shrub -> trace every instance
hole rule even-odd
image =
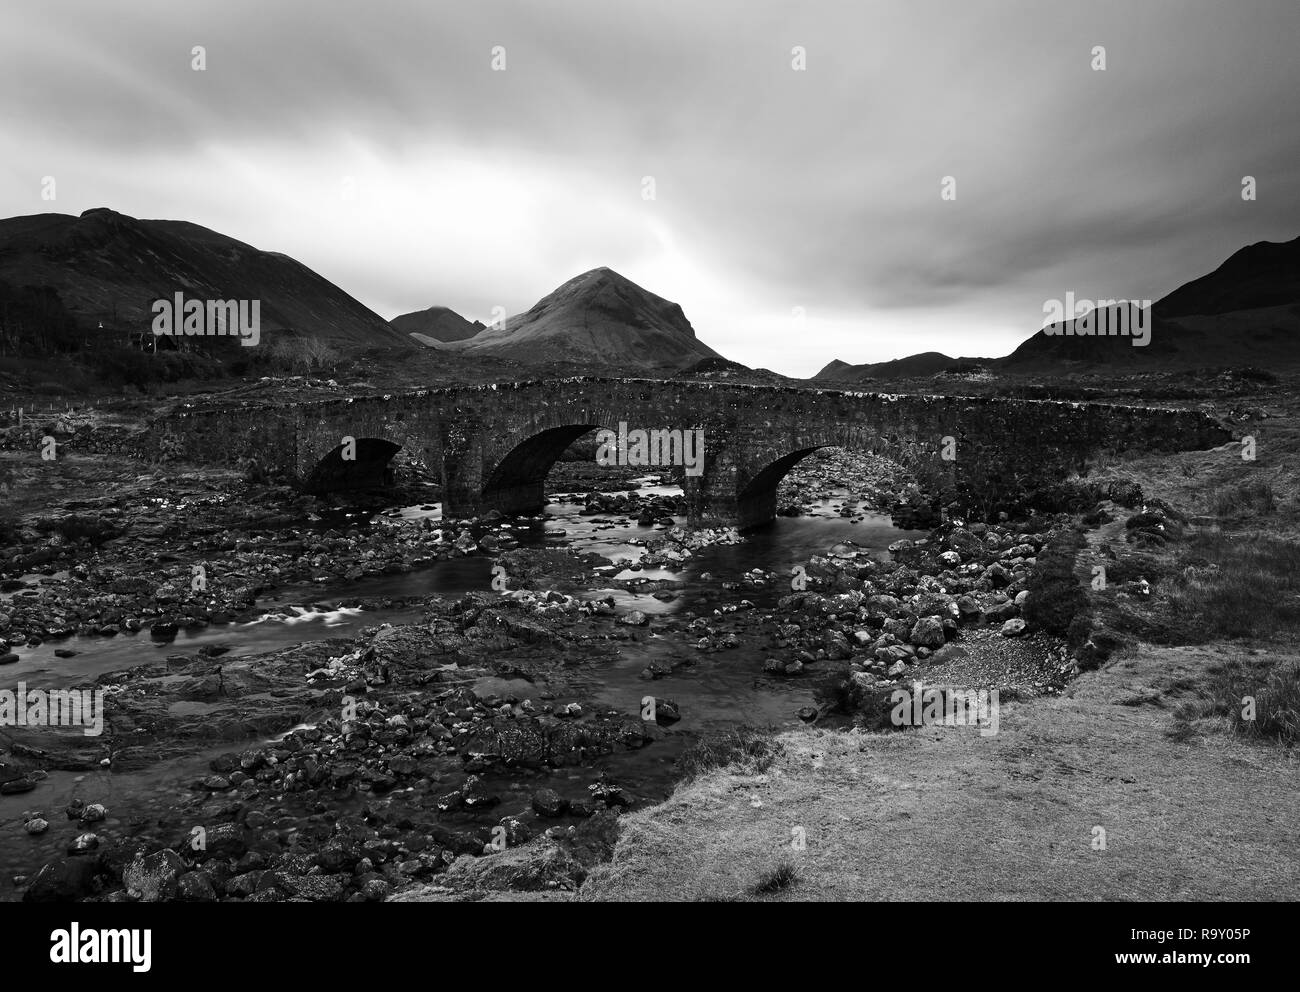
[[[771,894],[789,889],[798,881],[799,874],[797,867],[792,860],[786,859],[771,869],[764,871],[756,884],[752,887],[751,892],[756,895]]]
[[[782,750],[770,735],[749,727],[743,727],[698,741],[685,750],[678,760],[678,765],[685,781],[690,781],[714,769],[736,765],[747,773],[760,773],[768,769]]]
[[[1175,713],[1175,723],[1168,735],[1180,740],[1190,737],[1193,731],[1192,721],[1200,717],[1215,716],[1226,718],[1234,730],[1241,734],[1291,747],[1300,739],[1300,660],[1279,661],[1256,657],[1215,664],[1208,669],[1204,682],[1196,688],[1197,698],[1181,705]],[[1249,720],[1244,713],[1246,697],[1254,699],[1254,718]]]
[[[1082,543],[1082,536],[1074,530],[1062,531],[1049,542],[1039,555],[1027,585],[1029,595],[1025,607],[1025,619],[1053,634],[1063,635],[1067,633],[1076,617],[1087,608],[1087,596],[1074,571],[1076,554]]]

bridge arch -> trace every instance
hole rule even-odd
[[[838,448],[891,460],[912,474],[922,489],[937,499],[952,483],[953,465],[942,458],[942,438],[937,436],[931,444],[889,430],[841,426],[822,430],[810,430],[789,438],[729,448],[718,454],[710,471],[706,471],[707,489],[705,501],[713,515],[730,515],[741,529],[753,528],[772,520],[776,515],[777,492],[781,482],[794,467],[816,451],[827,448]]]
[[[392,483],[389,462],[403,446],[386,438],[362,437],[355,440],[355,459],[344,459],[345,444],[340,443],[318,460],[306,477],[303,487],[307,492],[322,493],[342,490],[376,488]]]
[[[527,436],[505,452],[487,474],[483,482],[480,496],[483,507],[507,514],[534,514],[540,512],[544,504],[545,481],[551,469],[569,446],[582,437],[603,427],[598,423],[580,422],[546,428]]]

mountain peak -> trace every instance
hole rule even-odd
[[[466,340],[473,337],[482,330],[484,325],[477,321],[471,322],[448,307],[435,305],[424,310],[400,315],[391,319],[390,324],[400,332],[409,335],[418,335],[438,341],[447,342]]]
[[[569,288],[595,288],[606,286],[629,287],[643,293],[647,292],[629,279],[611,268],[603,265],[586,271],[568,280],[559,287],[550,295],[554,295],[562,292]]]
[[[495,352],[523,361],[567,360],[631,368],[681,368],[718,355],[696,339],[695,331],[679,305],[649,291],[605,265],[574,276],[538,301],[527,312],[506,318],[503,326],[489,328],[465,343],[466,353]]]

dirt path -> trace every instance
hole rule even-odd
[[[1300,896],[1300,763],[1278,748],[1247,742],[1214,725],[1184,743],[1166,737],[1173,701],[1161,687],[1219,657],[1216,648],[1158,648],[1143,646],[1131,657],[1079,678],[1062,698],[1002,705],[1000,733],[983,738],[972,728],[929,728],[883,735],[806,730],[783,735],[784,755],[762,776],[743,776],[720,770],[681,788],[665,804],[627,816],[612,863],[597,868],[579,894],[580,900],[703,899],[744,898],[765,873],[787,859],[797,866],[798,882],[781,893],[761,898],[817,900],[1132,900],[1294,899]],[[806,833],[806,850],[792,851],[792,829]],[[1105,850],[1094,850],[1095,827],[1105,829]]]

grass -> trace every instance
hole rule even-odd
[[[717,768],[732,766],[743,769],[749,774],[760,774],[769,768],[780,752],[780,746],[772,735],[747,727],[742,727],[721,734],[699,740],[684,751],[678,760],[678,765],[683,781],[691,781]]]
[[[1167,733],[1172,739],[1183,741],[1196,737],[1198,720],[1217,718],[1224,720],[1236,732],[1245,736],[1291,748],[1300,740],[1300,660],[1268,657],[1232,658],[1209,667],[1202,681],[1192,686],[1196,698],[1181,703],[1175,711],[1173,725]]]
[[[1275,515],[1279,509],[1278,496],[1271,479],[1247,479],[1235,485],[1215,489],[1210,498],[1210,506],[1214,515],[1221,518],[1240,519]]]
[[[1300,632],[1300,541],[1258,533],[1236,536],[1219,531],[1196,532],[1180,554],[1180,568],[1160,586],[1164,621],[1179,642],[1188,644],[1203,643],[1214,638],[1246,638],[1266,640]]]
[[[769,895],[785,891],[797,883],[799,876],[798,868],[792,860],[786,859],[774,867],[766,870],[761,874],[759,879],[751,889],[751,893],[755,895]]]
[[[1300,890],[1300,862],[1294,858],[1294,824],[1300,817],[1300,792],[1293,753],[1280,748],[1258,748],[1237,734],[1220,734],[1210,747],[1169,738],[1169,708],[1127,703],[1174,674],[1193,679],[1234,654],[1229,649],[1144,647],[1114,664],[1079,678],[1067,695],[1004,706],[999,734],[990,737],[942,728],[887,734],[802,728],[782,734],[783,753],[761,777],[721,768],[679,788],[664,804],[621,816],[619,840],[611,862],[596,866],[577,896],[580,901],[692,900],[744,901],[762,898],[755,891],[785,856],[792,826],[803,827],[807,847],[797,855],[797,895],[800,900],[1174,900],[1290,899]],[[1093,828],[1104,825],[1110,840],[1106,852],[1092,850]]]

